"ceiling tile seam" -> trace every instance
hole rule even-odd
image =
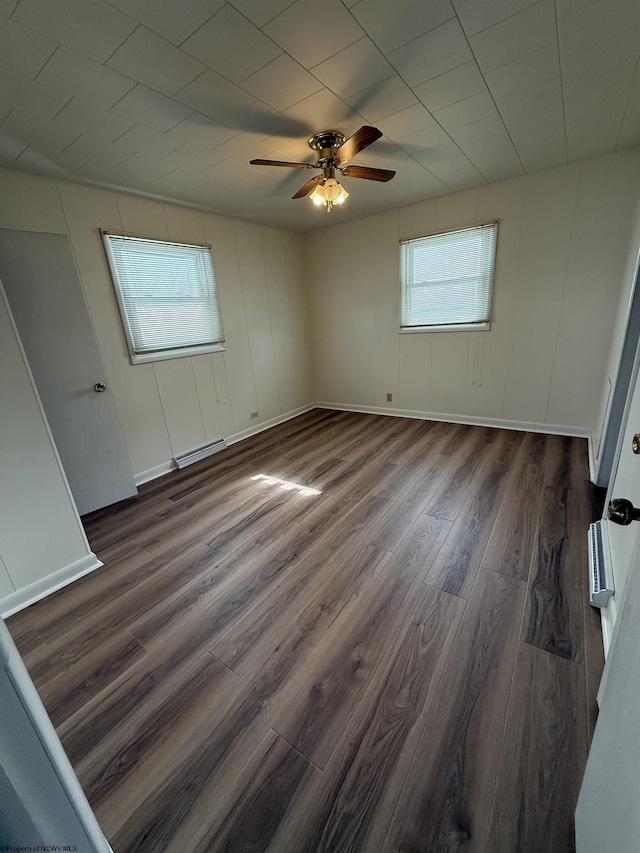
[[[322,84],[322,88],[318,90],[310,95],[308,95],[292,104],[281,113],[284,115],[286,111],[292,109],[305,101],[321,92],[323,88],[330,92],[334,97],[342,102],[345,107],[355,115],[359,115],[356,110],[347,103],[338,95],[334,92],[329,87]],[[292,118],[291,121],[300,124],[297,120]],[[266,137],[268,140],[270,137]]]
[[[204,22],[192,33],[178,45],[178,48],[184,52],[185,54],[207,66],[209,68],[217,73],[220,73],[198,57],[192,54],[181,46],[187,41],[198,33],[202,28],[206,26],[225,9],[225,5],[229,5],[238,14],[253,28],[255,29],[271,42],[280,52],[280,53],[264,64],[261,68],[265,67],[270,62],[278,58],[281,54],[285,52],[283,48],[274,41],[267,33],[263,32],[262,28],[256,25],[239,10],[230,3],[226,3],[208,19]],[[250,73],[257,73],[262,69],[258,69]],[[229,80],[229,82],[232,82],[238,85],[235,81]]]
[[[18,161],[21,156],[31,147],[29,143],[27,143],[23,149],[20,152],[14,159],[13,161],[14,163]]]
[[[255,99],[252,104],[246,105],[240,108],[233,113],[225,117],[225,121],[222,121],[218,119],[215,119],[200,111],[188,105],[192,112],[197,114],[210,121],[213,121],[229,130],[236,130],[227,124],[225,122],[230,119],[238,113],[252,106],[257,103],[259,99],[252,95]],[[214,70],[207,67],[206,66],[205,70],[198,75],[178,90],[171,96],[164,96],[174,99],[189,86],[195,83],[202,77]],[[224,80],[232,85],[238,85],[229,80],[221,75],[217,75],[224,78]],[[239,135],[240,132],[236,132],[235,136]],[[219,73],[214,71],[213,73]],[[247,91],[243,89],[243,92]]]
[[[633,76],[632,76],[628,94],[620,125],[616,139],[616,144],[614,150],[618,150],[623,127],[631,102],[631,98],[635,82],[640,70],[640,56],[639,54],[636,64]]]
[[[494,27],[499,25],[536,5],[540,5],[546,0],[531,0],[531,2],[523,8],[509,14],[492,24],[478,31],[468,35],[461,21],[460,24],[467,39],[474,37]],[[457,0],[451,0],[455,10]]]
[[[373,47],[384,60],[389,61],[373,39],[369,34],[365,32],[365,35],[345,47],[342,48],[335,53],[308,69],[304,69],[319,82],[322,87],[327,89],[332,92],[335,96],[343,100],[342,96],[335,92],[329,85],[324,82],[314,73],[313,69],[336,57],[340,53],[345,51],[351,48],[360,41],[367,38]],[[389,76],[366,88],[353,93],[353,95],[349,95],[349,97],[355,97],[365,91],[376,86],[380,85],[388,80],[392,79],[397,73],[392,65],[392,72]],[[297,0],[293,1],[297,3]],[[294,61],[298,61],[294,59]]]
[[[160,131],[144,123],[143,121],[137,120],[136,123],[155,131],[159,133],[163,133],[165,134],[176,127],[183,122],[188,120],[193,114],[196,114],[207,120],[212,121],[228,130],[236,130],[233,128],[221,121],[216,119],[213,119],[209,116],[194,108],[189,106],[188,108],[191,110],[191,114],[185,118],[180,120],[166,130],[164,131]],[[144,87],[155,94],[159,95],[170,100],[174,99],[176,95],[180,93],[182,89],[178,90],[174,95],[167,95],[155,89],[150,85],[133,80],[133,87],[114,104],[105,111],[111,113],[118,104],[139,85]],[[209,69],[208,68],[184,86],[183,89],[190,85],[202,76],[207,73]],[[224,141],[230,141],[231,138],[236,138],[234,137],[240,134],[237,131],[234,136]],[[75,98],[85,103],[89,103],[80,98]],[[213,147],[204,150],[210,150],[218,146],[212,146]],[[121,114],[116,112],[112,113],[117,116]],[[121,75],[126,77],[128,75]],[[217,144],[223,144],[222,142]],[[241,108],[245,109],[246,107]]]
[[[479,69],[487,91],[495,107],[504,128],[505,132],[509,139],[520,164],[526,175],[526,170],[521,158],[517,147],[506,124],[492,91],[489,86],[484,73],[481,68],[472,45],[469,42],[469,46],[475,62]],[[490,183],[486,177],[485,180]],[[480,173],[480,170],[477,166],[478,170]]]
[[[299,0],[294,0],[289,5],[261,27],[256,28],[275,45],[281,52],[278,56],[274,57],[267,62],[260,68],[252,72],[240,81],[234,84],[240,86],[243,82],[253,75],[258,73],[269,64],[277,59],[283,55],[287,56],[305,71],[313,76],[320,83],[323,88],[329,88],[320,80],[316,76],[311,70],[306,68],[293,56],[284,48],[280,45],[272,38],[268,34],[264,32],[264,27],[265,27],[282,14],[288,10],[291,6],[295,4]],[[339,53],[351,47],[359,41],[364,37],[369,37],[365,30],[358,24],[358,26],[363,30],[363,35],[356,39],[348,45],[345,46],[339,49],[333,54],[327,57],[326,57],[314,66],[312,67],[316,67],[324,62],[328,61],[334,57]],[[252,26],[257,26],[248,19],[238,10],[236,9],[242,16],[252,24]],[[234,82],[233,80],[229,82]],[[248,91],[247,89],[243,91]],[[235,9],[235,5],[233,8]],[[289,107],[286,108],[289,109]]]
[[[568,141],[565,104],[565,93],[562,64],[560,53],[560,38],[558,25],[557,4],[557,0],[554,0],[554,14],[556,33],[556,41],[560,79],[562,103],[564,135],[564,142],[565,162],[569,162],[568,149]]]
[[[61,42],[57,42],[56,46],[50,55],[45,61],[44,63],[33,78],[29,78],[36,82],[37,79],[58,51],[61,46]],[[24,27],[34,33],[38,32],[28,27]]]
[[[146,85],[140,83],[136,81],[132,81],[133,84],[131,89],[130,89],[125,93],[113,104],[108,108],[109,113],[122,102],[121,101],[125,98],[139,85]],[[157,94],[163,94],[156,91],[151,89],[153,91]],[[151,87],[145,87],[150,88]]]
[[[218,13],[224,9],[224,3],[223,6],[219,9],[214,12],[204,21],[198,26],[190,33],[180,42],[175,46],[182,50],[182,45],[191,38],[195,35],[215,17]],[[187,55],[191,56],[188,51],[184,51]]]
[[[368,87],[360,92],[355,93],[352,97],[356,97],[361,94],[362,94],[367,91],[380,85],[388,80],[393,79],[393,76],[397,76],[410,90],[419,103],[422,104],[427,111],[432,117],[434,121],[443,131],[448,136],[449,136],[448,132],[445,130],[435,118],[431,112],[426,106],[420,99],[418,95],[414,92],[414,87],[409,86],[409,85],[402,75],[394,65],[388,58],[388,56],[384,54],[384,52],[380,50],[380,49],[370,34],[365,30],[367,36],[384,58],[390,63],[394,70],[395,74],[384,80],[377,83],[372,86]],[[345,7],[355,22],[359,24],[361,26],[349,8]],[[397,112],[401,112],[403,110],[399,110],[395,113],[391,113],[387,115],[388,116],[383,116],[382,119],[386,118],[390,115],[395,115]],[[330,91],[337,97],[340,97],[327,86],[325,87]],[[414,41],[418,38],[422,37],[417,35],[416,39],[415,39],[409,40],[411,41],[404,44],[408,44]],[[457,20],[457,15],[454,14],[452,18],[447,20],[453,20],[455,17]],[[437,26],[426,32],[432,32],[433,30],[438,28]],[[416,159],[416,163],[424,168],[423,164],[419,163]],[[355,109],[354,111],[357,115],[361,115]],[[453,143],[453,141],[450,136],[449,138]],[[415,160],[412,155],[408,155],[410,156]],[[446,21],[442,23],[446,23],[449,21]],[[437,25],[441,27],[442,24]],[[421,34],[425,36],[426,33]],[[421,149],[424,150],[429,150],[427,149]],[[363,118],[363,120],[365,120],[366,121],[367,120]],[[347,106],[351,106],[349,105],[347,104]],[[399,143],[395,143],[393,144],[397,144]],[[342,98],[339,99],[342,100]],[[338,53],[340,52],[339,50]],[[335,53],[334,56],[336,55]]]
[[[440,124],[432,113],[420,99],[416,93],[414,92],[414,88],[410,86],[409,85],[402,75],[388,58],[388,57],[383,54],[383,56],[385,56],[392,66],[393,68],[394,66],[395,76],[396,76],[407,86],[417,99],[418,103],[422,104],[429,114],[433,118],[435,125],[433,126],[437,125],[447,136],[452,143],[456,144],[456,145],[460,151],[461,154],[466,157],[464,153],[455,142],[449,134],[447,130]],[[405,151],[414,161],[418,165],[422,168],[435,179],[439,181],[449,188],[452,192],[455,192],[455,190],[435,175],[426,168],[421,162],[417,160],[415,156],[409,152]],[[454,14],[454,16],[441,24],[437,25],[442,26],[443,24],[448,22],[448,21],[456,19],[460,25],[460,22],[458,18],[457,19],[457,14]],[[368,32],[367,35],[377,48],[377,46],[375,42],[369,34]],[[351,11],[351,9],[347,9],[356,22],[357,23],[358,23]],[[433,29],[426,32],[434,32],[432,31],[436,29],[439,27],[437,27],[431,28]],[[430,147],[425,148],[420,150],[430,150]],[[412,43],[410,42],[417,40],[415,39],[410,40],[412,41],[405,43],[407,44]],[[475,54],[471,51],[475,61],[478,62],[475,59]],[[369,88],[362,91],[369,91],[367,90],[375,87],[368,87]],[[473,166],[474,165],[469,159],[469,163]],[[392,142],[394,141],[390,136],[389,138]],[[403,149],[401,145],[399,146],[403,151],[406,149]],[[383,119],[388,117],[389,116],[385,116],[381,118]],[[397,113],[392,113],[388,115],[393,115]],[[374,86],[377,85],[381,85],[379,84],[374,84]],[[420,35],[424,35],[427,33],[424,33]],[[419,38],[422,36],[419,36],[415,38]],[[400,112],[403,110],[400,110],[396,112]],[[436,146],[430,146],[432,147],[438,147]],[[363,94],[361,93],[355,93],[358,94]],[[482,74],[483,78],[484,80],[484,74],[483,76]],[[485,86],[486,84],[486,79],[485,81]],[[397,143],[393,142],[395,143],[393,144],[399,144]],[[462,63],[460,64],[464,64],[466,63]],[[459,67],[461,66],[457,66],[455,67]],[[393,78],[389,78],[387,79],[391,79]],[[427,82],[429,81],[425,81],[423,82]],[[443,143],[441,144],[445,144],[447,143]],[[421,152],[417,152],[415,153],[419,153]],[[360,115],[359,113],[356,114]],[[466,35],[465,38],[466,40]],[[449,69],[452,70],[454,69]],[[442,72],[445,73],[447,72]],[[441,75],[436,75],[439,76]],[[380,81],[383,82],[385,81]],[[331,91],[333,90],[328,90]]]
[[[451,142],[455,142],[448,132],[440,123],[435,117],[431,111],[415,92],[415,88],[436,78],[442,76],[442,74],[436,75],[436,77],[430,78],[417,84],[414,86],[410,86],[396,67],[391,59],[388,58],[388,56],[385,56],[390,63],[394,69],[397,76],[410,90],[413,94],[418,100],[418,102],[422,104],[432,117],[434,121],[449,138]],[[424,33],[408,42],[401,47],[407,46],[405,45],[411,43],[429,32],[432,32],[439,27],[453,20],[457,21],[463,33],[468,46],[476,64],[480,72],[488,92],[488,88],[484,74],[481,70],[477,59],[469,42],[468,38],[464,32],[462,25],[454,8],[455,13],[453,17],[433,28],[425,33]],[[470,60],[466,60],[466,61],[445,72],[442,72],[443,74],[453,70],[460,67]],[[425,148],[424,150],[429,150],[429,148]],[[493,101],[493,96],[491,96],[491,97]],[[465,98],[460,100],[466,100]],[[419,165],[423,165],[420,162]],[[387,116],[382,117],[386,118]],[[460,103],[459,102],[454,103]],[[495,100],[494,103],[495,105]],[[442,143],[445,144],[447,143]],[[435,146],[430,146],[433,147]],[[418,153],[420,152],[415,152]],[[409,155],[412,156],[414,155]],[[415,161],[418,162],[420,161]]]
[[[406,47],[421,38],[453,20],[458,20],[458,23],[460,23],[454,8],[454,14],[450,17],[427,30],[408,40],[408,41],[394,47],[386,53],[382,52],[385,57],[390,63],[389,54]],[[369,38],[375,43],[376,43],[373,37],[352,13],[351,9],[347,9],[353,19],[364,31]]]
[[[254,26],[258,27],[261,31],[267,26],[281,14],[289,9],[297,0],[290,0],[289,4],[283,9],[261,25],[259,26],[254,23]],[[243,14],[241,10],[237,8],[232,0],[228,0],[229,4],[237,11]]]
[[[131,82],[131,88],[120,98],[112,105],[108,108],[103,110],[105,112],[111,112],[115,106],[123,100],[136,86],[141,85],[148,89],[156,94],[160,95],[171,100],[180,92],[189,85],[190,85],[202,76],[207,73],[207,70],[215,70],[210,68],[206,66],[205,70],[195,77],[184,86],[172,95],[168,95],[156,89],[152,86],[145,83],[144,84],[136,80],[131,78],[119,71],[117,73]],[[136,31],[141,26],[138,22],[138,27],[131,32],[125,39],[103,63],[90,57],[85,57],[85,55],[81,54],[77,51],[71,48],[66,48],[74,53],[77,53],[84,58],[87,58],[96,63],[103,66],[109,70],[115,70],[108,66],[106,64],[113,55],[131,36],[133,36]],[[70,96],[69,102],[68,100],[61,109],[49,120],[52,121],[56,119],[59,114],[74,98],[84,104],[94,107],[98,109],[104,109],[78,96]],[[36,82],[37,79],[61,46],[61,43],[58,43],[54,51],[51,55],[46,61],[35,77],[32,82]],[[198,110],[191,108],[193,113],[196,113],[204,118],[209,119],[211,118]],[[214,119],[210,119],[232,130],[235,128],[232,128],[220,121]],[[223,77],[228,82],[234,85],[239,85],[220,74],[219,76]],[[177,122],[176,124],[167,129],[167,131],[157,131],[160,132],[165,133],[174,128],[174,127],[181,122]],[[144,124],[144,122],[136,122],[153,130],[157,130],[156,128],[152,128],[149,126]],[[37,31],[31,28],[26,25],[22,25],[24,26],[32,31],[32,32],[37,33]],[[165,39],[162,39],[174,47],[177,47],[170,42]],[[152,33],[159,38],[163,38],[161,36],[157,36],[157,33]],[[24,80],[29,80],[32,78],[25,77]],[[258,73],[259,69],[255,72],[252,73]],[[108,2],[108,0],[104,0],[104,2]],[[294,3],[298,0],[293,0]],[[114,115],[118,115],[116,112]],[[111,8],[116,8],[115,6]],[[189,56],[191,54],[186,54]],[[201,63],[204,65],[206,63]],[[214,73],[219,73],[218,71]],[[18,8],[16,5],[16,9]]]
[[[113,144],[122,139],[122,137],[139,126],[146,127],[146,125],[144,125],[140,122],[135,121],[133,125],[117,137],[110,141]],[[182,144],[178,146],[169,153],[174,153],[182,149],[187,143],[183,142]],[[153,128],[146,128],[152,130],[156,133],[163,133],[160,131],[158,131]],[[157,159],[164,159],[162,158],[168,155],[162,155],[164,156]],[[137,151],[133,153],[145,153]],[[125,160],[129,158],[127,157]]]
[[[143,85],[119,72],[115,72],[130,82],[131,86],[116,102],[107,108],[104,109],[105,112],[109,112],[138,85]],[[33,78],[33,82],[37,82],[40,76],[57,53],[59,48],[63,46],[59,42],[58,45],[42,67],[38,72],[35,78]],[[73,98],[98,109],[103,109],[103,108],[98,106],[94,103],[88,101],[78,96],[73,95]],[[65,48],[73,53],[86,58],[88,58],[71,48]],[[107,67],[102,63],[96,60],[92,60],[103,67],[107,70],[114,70]],[[48,84],[44,84],[50,89],[54,89],[56,88],[51,86]],[[62,92],[62,89],[56,89],[56,91]]]
[[[477,59],[476,60],[483,76],[485,73],[489,74],[504,68],[513,63],[524,59],[547,48],[557,46],[557,34],[556,36],[556,41],[549,42],[541,46],[538,46],[534,49],[525,53],[519,54],[516,60],[511,60],[493,68],[486,72],[483,71]],[[474,54],[473,53],[475,59],[475,52]]]
[[[136,22],[136,27],[127,36],[112,52],[102,63],[103,65],[107,66],[108,62],[112,59],[115,53],[123,47],[123,46],[142,26],[139,21],[134,20],[136,19],[130,19]],[[158,38],[162,38],[161,37],[154,33]]]
[[[154,30],[149,27],[144,27],[155,35],[163,39],[173,46],[178,48],[189,38],[217,14],[218,10],[217,10],[202,24],[197,27],[193,32],[186,36],[184,40],[177,45],[165,38]],[[138,26],[144,26],[135,18],[124,10],[113,3],[109,0],[102,0],[113,9],[131,20]],[[105,61],[106,62],[113,57],[113,52]],[[116,49],[117,50],[124,44],[124,40]],[[135,30],[126,37],[129,38],[135,31]],[[19,0],[20,3],[23,0]]]

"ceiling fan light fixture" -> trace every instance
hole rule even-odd
[[[324,181],[324,195],[327,200],[335,204],[341,193],[341,187],[335,178],[329,178]]]
[[[345,188],[341,185],[339,185],[340,189],[340,193],[335,202],[337,204],[343,204],[345,200],[349,197],[349,194]]]
[[[315,188],[309,197],[316,206],[320,206],[326,204],[326,200],[324,196],[324,188],[321,183],[315,187]]]
[[[344,167],[350,160],[382,136],[382,132],[374,127],[364,125],[348,139],[339,131],[324,131],[313,135],[308,141],[309,147],[315,152],[315,163],[257,159],[250,160],[250,165],[259,165],[283,167],[300,169],[321,170],[321,174],[310,178],[291,198],[295,199],[309,197],[316,206],[324,206],[329,213],[335,204],[342,205],[350,195],[335,178],[337,172],[344,176],[382,182],[388,181],[395,176],[395,171],[354,165]]]
[[[349,194],[344,187],[333,178],[326,178],[314,188],[309,197],[316,206],[325,205],[328,213],[331,210],[334,204],[343,204]]]

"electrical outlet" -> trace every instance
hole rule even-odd
[[[259,412],[257,411],[252,411],[254,412],[250,412],[250,418],[253,419],[258,419],[259,416]]]
[[[393,396],[391,392],[387,392],[386,397],[386,401],[388,402],[392,402]]]

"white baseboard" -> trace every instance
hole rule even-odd
[[[491,418],[477,417],[455,414],[409,410],[381,407],[356,406],[347,404],[326,402],[317,402],[314,407],[345,411],[438,421],[521,431],[525,431],[556,435],[563,435],[590,439],[590,431],[582,427]]]
[[[598,468],[596,460],[596,454],[597,450],[595,442],[595,437],[592,430],[588,430],[588,454],[590,479],[593,483],[597,483],[597,479]]]
[[[46,597],[61,588],[104,565],[92,551],[88,555],[19,590],[9,594],[0,600],[0,615],[5,619],[32,604]]]
[[[580,427],[554,424],[517,421],[503,419],[475,417],[463,415],[379,407],[371,407],[322,401],[310,403],[231,435],[225,438],[227,445],[231,445],[292,419],[313,409],[318,408],[428,420],[439,421],[522,431],[527,431],[584,438],[588,438],[590,464],[592,457],[592,440],[591,431]],[[140,485],[169,473],[176,468],[172,459],[155,467],[134,475],[135,485]]]
[[[290,411],[284,414],[260,423],[253,427],[251,427],[225,438],[227,445],[230,445],[264,431],[292,419],[317,407],[316,403],[309,404]]]
[[[172,459],[166,462],[141,472],[134,474],[134,481],[137,487],[138,486],[155,479],[163,476],[173,470],[178,470]]]
[[[228,446],[238,442],[292,419],[313,409],[319,407],[314,403],[310,403],[305,405],[241,431],[224,438]],[[173,470],[178,470],[173,460],[168,461],[134,475],[134,480],[136,485],[140,485],[165,475]]]

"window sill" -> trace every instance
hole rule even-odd
[[[223,344],[213,344],[205,346],[188,347],[143,354],[129,353],[130,360],[133,365],[158,361],[167,360],[185,357],[193,357],[207,353],[224,352],[226,349]]]
[[[413,334],[430,333],[453,332],[459,331],[464,332],[487,331],[491,329],[491,322],[472,324],[455,324],[449,325],[427,326],[402,327],[398,330],[400,334]]]

